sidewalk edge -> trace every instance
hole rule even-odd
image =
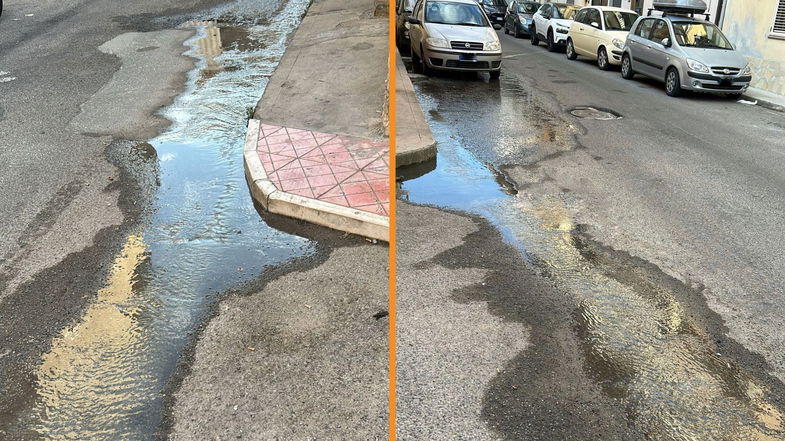
[[[256,151],[261,121],[254,119],[249,119],[244,146],[244,165],[246,178],[253,198],[258,202],[269,212],[303,220],[334,229],[386,242],[389,240],[389,221],[387,217],[301,196],[288,193],[277,188],[268,177]]]
[[[401,136],[396,133],[396,168],[432,160],[436,155],[436,143],[419,101],[414,92],[414,88],[400,54],[396,51],[396,74],[397,78],[396,85],[396,114],[400,120],[402,115],[408,113],[415,120],[407,124],[400,124],[396,121],[396,132],[403,130],[410,130],[415,132],[416,136]],[[410,111],[406,113],[402,110],[408,107]]]

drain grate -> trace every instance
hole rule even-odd
[[[569,111],[572,115],[582,119],[607,120],[621,119],[623,117],[613,110],[597,108],[588,106],[578,106]]]

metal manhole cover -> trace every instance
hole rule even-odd
[[[621,115],[609,109],[600,109],[588,106],[578,106],[569,111],[572,115],[582,119],[607,120],[622,119]]]

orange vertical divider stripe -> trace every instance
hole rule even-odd
[[[389,168],[390,172],[389,219],[389,291],[388,295],[389,325],[388,337],[389,341],[389,433],[388,440],[396,441],[396,262],[396,143],[396,47],[395,42],[396,20],[396,9],[395,0],[390,0],[389,7],[389,57],[388,61],[389,131],[390,136],[389,141],[390,151]]]

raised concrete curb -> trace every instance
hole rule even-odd
[[[399,52],[396,56],[396,168],[431,160],[436,157],[436,143],[415,93],[414,88]]]
[[[751,87],[743,94],[743,99],[750,101],[757,101],[758,106],[759,105],[773,110],[785,112],[785,96],[780,95],[757,88]]]
[[[334,229],[348,232],[377,240],[388,241],[389,237],[389,217],[379,215],[286,192],[276,187],[274,183],[269,178],[256,150],[259,136],[260,120],[249,119],[244,148],[244,165],[246,178],[253,198],[263,206],[269,212],[303,220]]]

